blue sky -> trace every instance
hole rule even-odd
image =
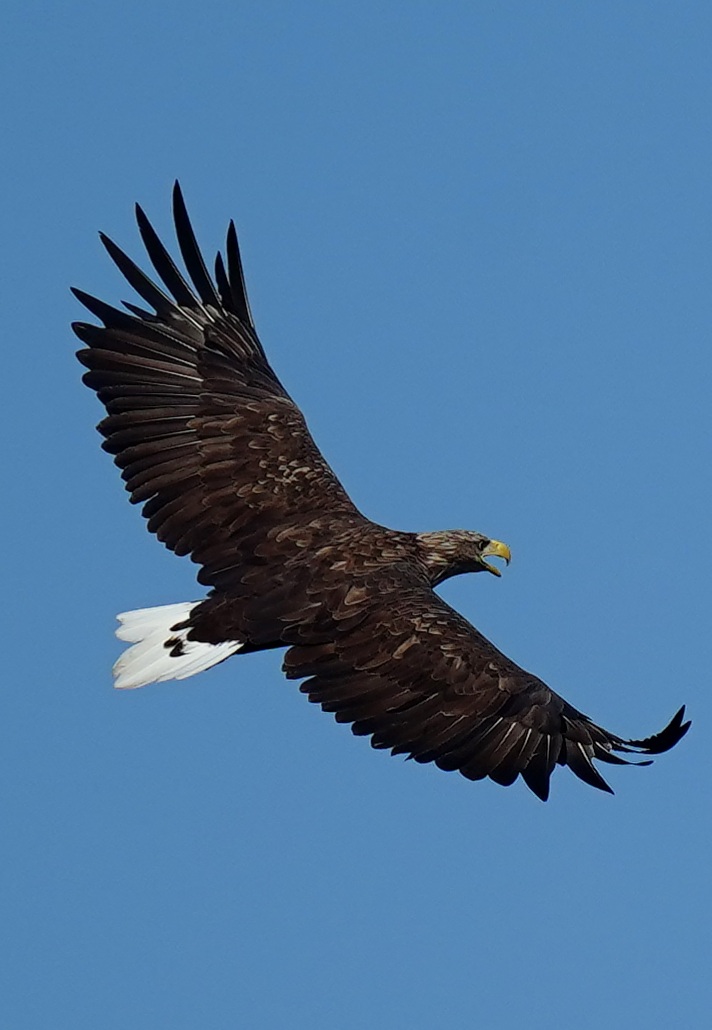
[[[710,1011],[710,676],[709,419],[712,253],[712,10],[706,3],[618,2],[143,3],[54,5],[10,2],[3,27],[4,431],[5,620],[0,781],[4,928],[0,1022],[14,1030],[101,1028],[482,1027],[486,1029],[705,1026]],[[180,176],[200,241],[211,255],[232,216],[239,226],[253,311],[268,354],[356,503],[375,520],[403,529],[474,528],[508,541],[515,559],[503,578],[461,577],[442,593],[514,658],[614,732],[638,737],[660,729],[682,702],[695,722],[687,739],[648,769],[609,770],[616,797],[599,794],[559,769],[547,806],[518,784],[508,790],[386,757],[317,710],[281,677],[277,653],[235,659],[197,679],[119,695],[111,686],[116,611],[200,597],[191,564],[167,553],[147,534],[93,428],[101,409],[81,383],[68,322],[83,315],[67,291],[74,284],[114,302],[130,294],[97,243],[100,227],[139,257],[131,205],[138,199],[170,239],[169,186]]]

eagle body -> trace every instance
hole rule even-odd
[[[230,587],[215,592],[191,614],[192,638],[218,644],[235,630],[245,642],[243,651],[296,644],[320,644],[361,622],[377,596],[395,606],[407,582],[422,593],[427,609],[432,588],[448,577],[483,568],[477,559],[487,538],[464,530],[441,533],[416,534],[387,529],[364,518],[348,516],[305,516],[267,534],[263,541],[257,541],[234,569],[222,570],[220,582]]]
[[[642,740],[626,740],[596,725],[536,677],[513,663],[433,590],[450,576],[473,572],[501,573],[487,558],[510,559],[509,547],[471,529],[411,534],[378,526],[359,512],[312,440],[304,418],[270,367],[250,314],[235,227],[230,223],[225,256],[217,255],[214,278],[207,272],[177,183],[173,199],[178,244],[189,278],[182,273],[138,206],[137,219],[143,243],[162,284],[157,286],[111,239],[101,236],[111,258],[150,309],[127,302],[123,311],[76,289],[75,295],[103,325],[81,322],[72,326],[86,347],[77,355],[88,370],[83,378],[107,409],[99,429],[134,502],[141,505],[149,530],[178,555],[189,555],[200,567],[198,581],[209,590],[205,599],[122,613],[117,635],[131,645],[115,664],[116,686],[129,688],[193,675],[239,653],[285,647],[284,670],[288,678],[305,680],[300,689],[357,734],[370,736],[372,745],[478,779],[509,785],[519,776],[545,801],[553,768],[565,764],[588,784],[611,791],[593,761],[627,765],[621,753],[656,754],[671,748],[688,729],[682,708],[662,732]]]

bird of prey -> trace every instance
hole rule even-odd
[[[141,505],[150,532],[178,555],[188,555],[201,567],[197,578],[210,592],[201,600],[122,613],[117,636],[130,644],[114,666],[115,685],[123,689],[192,676],[234,655],[287,647],[283,668],[288,678],[306,678],[300,691],[377,747],[478,780],[486,777],[507,786],[519,777],[544,801],[555,765],[566,765],[587,784],[612,792],[593,762],[631,764],[621,754],[656,755],[673,747],[689,728],[682,707],[662,731],[644,739],[624,739],[598,726],[532,674],[518,667],[434,591],[446,578],[465,573],[501,574],[489,559],[511,560],[509,547],[490,536],[469,530],[413,533],[387,529],[362,516],[318,450],[298,409],[272,370],[256,332],[248,302],[235,226],[229,223],[225,258],[218,254],[212,279],[201,256],[179,185],[175,183],[173,209],[178,244],[189,278],[181,272],[140,207],[135,208],[141,239],[163,286],[156,285],[110,238],[100,236],[112,260],[151,310],[125,302],[123,311],[77,289],[75,295],[103,325],[76,322],[72,328],[85,346],[77,355],[87,370],[83,378],[108,411],[98,428],[123,477],[132,502]]]

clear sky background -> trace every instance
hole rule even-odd
[[[706,1027],[712,1005],[710,905],[710,361],[712,260],[712,6],[703,2],[202,2],[10,2],[3,15],[2,141],[4,595],[0,766],[2,878],[0,1025],[15,1030],[197,1028],[551,1028]],[[211,256],[233,216],[240,231],[253,310],[269,356],[356,503],[375,520],[401,529],[475,528],[509,542],[515,559],[503,577],[461,577],[442,593],[510,655],[615,733],[642,737],[661,728],[682,702],[695,722],[686,740],[648,769],[607,769],[616,797],[594,791],[560,768],[545,806],[520,783],[507,789],[389,758],[312,706],[281,676],[278,653],[235,659],[196,679],[119,695],[111,686],[116,611],[200,597],[190,562],[177,560],[149,537],[94,429],[101,408],[81,382],[69,322],[84,315],[67,291],[73,283],[114,303],[131,295],[97,242],[100,227],[140,258],[131,205],[139,199],[170,241],[169,192],[180,176],[200,241]]]

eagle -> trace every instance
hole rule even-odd
[[[600,727],[535,676],[516,665],[434,591],[447,578],[466,573],[502,574],[492,560],[511,561],[510,547],[488,535],[466,529],[415,533],[385,529],[360,513],[317,448],[300,411],[274,373],[257,334],[249,306],[235,225],[230,221],[224,257],[218,252],[211,278],[197,243],[178,182],[172,193],[177,242],[188,277],[177,266],[140,206],[136,206],[137,227],[160,286],[108,237],[100,236],[109,256],[148,308],[124,301],[124,311],[77,289],[72,292],[102,325],[78,321],[71,327],[85,346],[78,353],[87,386],[94,390],[108,413],[98,426],[134,504],[140,504],[150,532],[177,555],[188,555],[201,567],[196,579],[209,590],[203,599],[120,613],[117,636],[130,645],[114,665],[115,687],[128,689],[194,675],[238,654],[286,647],[283,670],[289,679],[303,679],[300,690],[358,735],[370,737],[372,746],[478,780],[487,778],[506,786],[520,777],[539,799],[547,800],[554,767],[566,766],[588,785],[613,793],[594,763],[640,764],[620,755],[656,755],[672,748],[689,729],[682,707],[662,731],[644,739],[624,739]]]

